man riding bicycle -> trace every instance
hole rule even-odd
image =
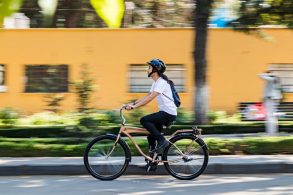
[[[169,124],[175,120],[177,115],[177,108],[174,103],[170,84],[171,85],[175,85],[164,73],[166,69],[166,65],[162,60],[158,59],[153,59],[146,63],[150,66],[147,71],[149,77],[151,77],[154,81],[148,94],[142,98],[135,101],[126,105],[126,109],[129,110],[137,108],[143,106],[147,104],[156,98],[157,100],[159,111],[145,116],[141,118],[140,122],[144,128],[148,130],[150,133],[147,138],[148,138],[149,146],[150,153],[161,153],[169,144],[161,133],[163,126]]]
[[[161,59],[154,59],[146,63],[149,65],[147,73],[154,81],[148,94],[142,98],[126,105],[120,109],[120,115],[122,120],[120,129],[117,135],[109,133],[97,137],[90,142],[87,146],[84,153],[84,164],[89,173],[94,177],[101,180],[112,180],[121,176],[126,170],[131,160],[131,151],[127,143],[121,137],[122,134],[129,138],[137,150],[146,160],[146,166],[142,166],[147,172],[156,170],[158,163],[163,163],[167,171],[176,178],[186,180],[194,179],[203,173],[208,163],[208,148],[204,141],[200,138],[200,134],[201,130],[196,127],[189,129],[176,131],[166,140],[161,134],[163,126],[167,126],[176,119],[177,113],[177,106],[180,106],[180,99],[175,89],[173,84],[164,73],[167,67]],[[131,110],[145,105],[152,101],[155,97],[157,100],[159,111],[142,117],[140,121],[144,128],[130,127],[124,124],[127,122],[123,116],[123,109]],[[140,133],[148,135],[150,154],[145,154],[132,137],[131,133]]]

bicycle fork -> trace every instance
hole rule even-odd
[[[106,157],[106,161],[107,160],[114,150],[117,145],[118,142],[120,138],[121,133],[119,133],[115,142],[112,148]]]

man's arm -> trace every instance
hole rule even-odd
[[[140,103],[138,102],[142,101],[147,97],[149,97],[147,96],[151,94],[151,92],[148,93],[148,94],[141,98],[133,102],[134,105]]]
[[[143,98],[138,101],[136,101],[134,105],[131,107],[135,108],[145,105],[152,101],[155,97],[156,97],[161,93],[159,93],[155,91],[154,91],[152,92],[151,92]]]
[[[131,110],[130,109],[139,107],[147,104],[152,101],[155,97],[157,97],[160,93],[154,91],[147,94],[147,95],[140,99],[135,101],[133,104],[128,104],[126,107],[127,110]]]

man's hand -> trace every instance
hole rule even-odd
[[[130,110],[134,108],[134,107],[133,103],[130,103],[126,105],[125,108],[126,110]]]

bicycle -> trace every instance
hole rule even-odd
[[[107,134],[99,136],[93,139],[87,146],[84,153],[84,164],[88,172],[94,177],[101,180],[112,180],[121,176],[126,170],[131,160],[131,154],[129,146],[121,137],[122,134],[128,137],[142,156],[152,164],[164,163],[164,165],[169,174],[178,179],[185,180],[191,180],[201,175],[207,166],[209,157],[207,145],[205,143],[200,137],[202,130],[193,125],[192,130],[178,130],[171,135],[167,140],[170,144],[166,147],[161,155],[161,159],[159,159],[159,154],[155,153],[151,155],[148,155],[143,152],[131,135],[133,133],[137,134],[148,135],[149,133],[146,129],[135,127],[125,126],[126,120],[123,115],[124,105],[120,110],[120,116],[122,120],[120,129],[118,135],[111,134]]]

